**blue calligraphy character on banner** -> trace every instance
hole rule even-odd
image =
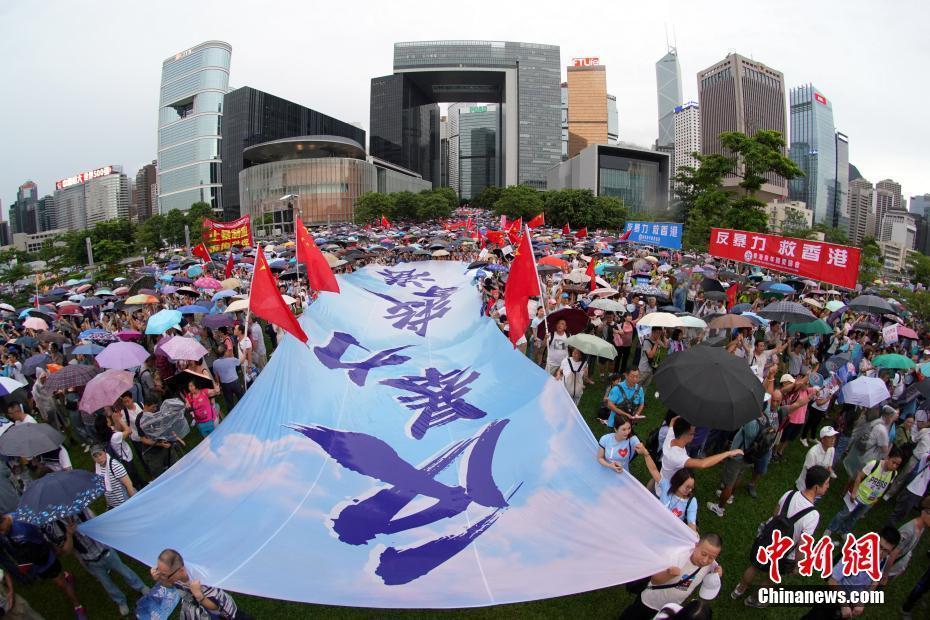
[[[386,484],[346,503],[332,520],[332,529],[342,542],[352,545],[366,545],[379,535],[404,532],[462,514],[472,502],[494,510],[457,533],[444,535],[401,549],[389,545],[381,554],[375,572],[388,585],[402,585],[421,577],[446,562],[473,542],[494,523],[509,506],[508,501],[518,489],[520,484],[505,498],[493,479],[492,461],[499,437],[509,420],[503,419],[488,424],[477,435],[448,445],[419,468],[402,459],[392,447],[380,439],[367,434],[337,430],[321,426],[288,425],[314,441],[343,467]],[[460,479],[465,484],[450,486],[436,480],[437,476],[460,457]],[[437,500],[413,513],[396,518],[418,495]]]
[[[322,364],[330,369],[347,369],[349,379],[359,386],[364,386],[367,378],[368,372],[378,367],[402,364],[412,358],[397,353],[412,346],[408,345],[384,350],[378,352],[364,360],[349,362],[342,361],[342,357],[351,345],[370,353],[368,348],[362,346],[356,338],[350,334],[343,332],[335,332],[325,347],[315,346],[313,351]]]
[[[458,287],[443,288],[435,285],[425,291],[412,293],[421,299],[410,301],[402,301],[385,294],[372,291],[368,291],[393,304],[388,310],[384,318],[389,319],[396,319],[392,324],[396,329],[412,331],[421,337],[425,337],[429,322],[445,315],[450,308],[449,297],[458,290]]]
[[[418,273],[415,268],[408,270],[394,270],[386,269],[376,272],[385,278],[386,285],[396,285],[405,288],[408,283],[418,288],[423,288],[422,282],[431,282],[436,281],[430,276],[430,272],[423,271]]]
[[[472,389],[467,386],[481,375],[475,370],[466,375],[469,369],[455,370],[444,374],[435,368],[427,368],[424,376],[406,376],[396,379],[385,379],[379,383],[413,393],[413,396],[400,396],[396,399],[412,411],[419,411],[419,415],[413,417],[407,427],[407,434],[416,439],[422,439],[428,429],[450,423],[458,419],[480,419],[487,413],[461,398]]]

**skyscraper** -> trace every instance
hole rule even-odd
[[[38,196],[37,185],[32,181],[27,181],[20,186],[17,191],[17,198],[10,211],[11,228],[13,233],[19,233],[34,234],[39,232],[38,205]]]
[[[842,230],[847,230],[849,225],[848,197],[849,175],[849,146],[848,137],[840,132],[836,132],[834,137],[836,157],[836,166],[834,176],[836,182],[828,188],[828,206],[831,211],[828,215],[828,222],[832,222],[832,226],[836,227]]]
[[[673,147],[675,140],[675,128],[674,121],[675,109],[683,103],[681,73],[676,48],[670,46],[666,54],[656,62],[657,101],[658,107],[658,147]]]
[[[910,196],[909,212],[917,214],[930,218],[930,213],[927,212],[930,210],[930,194],[925,194],[923,195]]]
[[[789,156],[805,175],[789,180],[789,199],[804,201],[814,214],[814,222],[835,225],[831,198],[837,183],[836,174],[837,167],[836,134],[833,118],[832,103],[811,83],[790,89],[790,145]]]
[[[82,230],[107,220],[119,218],[129,218],[129,179],[122,171],[122,167],[109,165],[97,169],[79,173],[73,176],[57,181],[54,196],[55,214],[57,227],[66,230]]]
[[[38,201],[37,216],[39,232],[43,232],[56,229],[57,227],[57,214],[53,195],[46,195]]]
[[[559,124],[559,97],[560,71],[558,46],[534,43],[465,40],[461,41],[422,41],[395,43],[393,75],[373,78],[371,82],[370,154],[413,171],[438,186],[440,180],[439,113],[438,104],[442,102],[499,103],[501,146],[498,156],[501,184],[525,184],[538,189],[545,189],[547,170],[560,161]]]
[[[873,200],[874,192],[872,184],[863,178],[859,178],[849,181],[848,200],[849,226],[847,232],[848,239],[852,245],[859,245],[865,237],[874,236],[875,217],[873,210]]]
[[[444,187],[450,187],[449,174],[449,126],[447,116],[441,116],[440,121],[440,128],[441,180],[440,184]]]
[[[163,61],[159,104],[157,169],[158,209],[161,214],[173,209],[188,210],[194,202],[207,202],[215,211],[222,208],[220,146],[224,96],[228,89],[231,45],[220,41],[208,41],[174,55]]]
[[[671,173],[672,179],[677,174],[680,168],[686,166],[696,168],[701,164],[693,155],[693,153],[701,153],[700,109],[698,104],[692,101],[676,107],[674,115],[674,150],[673,155],[674,169]]]
[[[782,73],[755,61],[733,53],[720,62],[700,72],[698,76],[699,101],[701,113],[702,154],[731,155],[720,145],[719,134],[728,131],[737,131],[751,136],[761,130],[775,130],[787,138],[787,129],[784,78]],[[761,200],[769,201],[786,197],[788,193],[786,179],[773,173],[766,175],[766,181],[758,193]],[[725,187],[736,187],[740,179],[734,175],[729,175],[724,180]]]
[[[478,196],[485,187],[499,184],[497,155],[499,148],[499,114],[495,103],[481,106],[471,106],[466,110],[459,110],[458,128],[459,136],[459,194],[462,199],[470,200]]]
[[[460,141],[459,132],[459,115],[461,110],[468,108],[469,104],[465,103],[454,102],[449,104],[447,111],[449,150],[449,186],[455,190],[460,195],[459,164],[459,145]]]
[[[613,145],[617,145],[619,141],[619,116],[616,96],[608,93],[606,96],[607,102],[607,140],[606,144]],[[561,158],[564,162],[568,158],[569,131],[568,122],[568,83],[564,81],[561,85]]]
[[[598,64],[596,59],[576,59],[575,64],[567,68],[568,108],[567,112],[568,128],[568,158],[573,157],[590,144],[608,144],[608,124],[606,74],[606,66]],[[584,60],[593,60],[596,64],[580,62]]]
[[[132,189],[129,213],[130,220],[137,224],[146,221],[155,213],[155,205],[157,201],[156,167],[158,162],[154,161],[143,166],[137,171]]]
[[[888,210],[899,211],[907,210],[903,198],[901,185],[891,179],[885,179],[876,183],[876,190],[881,190],[887,193],[890,198],[890,202],[888,206]]]
[[[240,207],[239,175],[244,167],[243,151],[249,147],[280,139],[308,136],[334,136],[350,138],[359,144],[365,145],[365,131],[353,125],[304,106],[250,87],[242,87],[227,93],[223,100],[221,160],[223,186],[221,195],[225,220],[235,219],[244,214]]]

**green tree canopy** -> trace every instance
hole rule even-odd
[[[355,219],[356,223],[362,224],[378,222],[383,214],[390,219],[394,217],[394,200],[393,195],[370,191],[364,193],[357,199],[355,209]]]
[[[471,201],[471,206],[480,209],[493,210],[495,204],[502,194],[502,188],[498,186],[486,186],[477,197],[474,197]]]
[[[515,185],[506,187],[502,190],[499,197],[493,206],[495,213],[499,215],[505,215],[511,218],[521,218],[528,220],[543,211],[544,205],[542,193],[526,185]]]
[[[875,239],[871,237],[866,237],[860,244],[861,251],[858,281],[864,284],[871,284],[879,275],[884,265],[883,258],[880,247]]]
[[[453,208],[448,196],[442,192],[436,191],[429,191],[419,195],[416,213],[416,220],[421,222],[450,217],[453,212]]]

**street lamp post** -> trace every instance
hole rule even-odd
[[[297,194],[287,194],[278,199],[283,202],[286,202],[292,217],[292,230],[295,234],[295,247],[296,267],[298,286],[300,282],[300,269],[299,244],[296,239],[296,228],[298,219],[296,216],[298,201],[300,196]]]

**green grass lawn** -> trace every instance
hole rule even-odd
[[[798,618],[807,610],[797,607],[785,607],[756,610],[745,607],[741,601],[731,601],[729,594],[747,564],[748,551],[759,523],[771,513],[780,495],[793,486],[801,467],[805,449],[797,441],[786,452],[786,459],[780,463],[773,463],[758,485],[758,499],[752,500],[742,488],[736,493],[734,503],[726,509],[726,515],[722,520],[704,507],[713,498],[719,479],[720,467],[697,472],[698,527],[700,531],[712,531],[723,535],[724,548],[719,560],[724,568],[723,590],[714,603],[715,618],[736,618],[746,613],[765,618]],[[576,595],[526,603],[466,610],[415,610],[405,611],[364,609],[290,603],[242,595],[234,595],[240,607],[257,618],[302,618],[313,617],[346,619],[377,618],[500,618],[578,618],[615,617],[632,599],[622,585]],[[927,547],[929,536],[925,536],[905,574],[891,584],[883,607],[866,609],[866,618],[897,617],[901,602],[927,566]],[[98,583],[69,556],[62,561],[76,575],[78,592],[90,618],[118,618],[117,610]],[[19,590],[37,610],[50,620],[74,617],[64,596],[53,584],[38,583]],[[595,436],[603,435],[607,429],[595,418],[606,383],[599,381],[588,388],[581,402],[581,412]],[[846,477],[841,470],[828,495],[818,505],[821,531],[840,506],[842,487]],[[643,438],[663,420],[665,410],[654,397],[654,390],[647,390],[646,420],[636,432]],[[859,524],[857,533],[880,528],[893,506],[881,501]],[[641,459],[636,459],[631,469],[642,482],[649,477]],[[71,452],[76,467],[90,468],[90,459],[86,454]],[[821,580],[793,576],[785,579],[786,584],[822,584]],[[127,558],[127,562],[148,583],[148,568]],[[930,617],[930,610],[918,607],[913,617]],[[578,459],[588,459],[595,467],[594,454],[578,454]],[[605,534],[604,543],[610,544],[610,536]],[[171,540],[164,540],[165,546],[171,546]]]

